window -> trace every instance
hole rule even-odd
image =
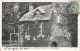
[[[62,23],[62,19],[58,14],[57,19],[57,23]]]
[[[39,17],[40,15],[40,11],[37,10],[36,13],[36,17]]]

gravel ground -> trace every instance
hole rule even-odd
[[[52,42],[48,41],[50,40],[46,38],[42,39],[39,39],[35,41],[30,41],[26,40],[23,45],[25,47],[45,47],[52,46],[48,44]],[[58,45],[58,47],[71,47],[71,41],[63,38],[59,39],[61,38],[57,39],[56,38]],[[10,45],[9,41],[6,42],[5,40],[2,44],[3,47],[9,47]],[[11,47],[17,47],[18,45],[18,43],[16,41],[15,43],[11,43]]]

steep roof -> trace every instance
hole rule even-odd
[[[23,15],[19,21],[36,21],[36,19],[38,20],[50,20],[51,15],[52,11],[52,6],[50,5],[45,5],[47,6],[42,6],[38,7],[35,9],[34,9]],[[34,16],[34,14],[36,10],[39,10],[42,14],[38,17],[36,18],[36,16]]]

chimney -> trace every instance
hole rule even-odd
[[[29,4],[29,11],[33,10],[34,8],[32,4]]]

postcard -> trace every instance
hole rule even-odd
[[[79,49],[80,43],[79,44],[80,37],[79,39],[80,35],[79,34],[80,30],[79,32],[80,27],[79,27],[80,22],[79,18],[80,20],[80,1],[78,0],[64,0],[66,1],[62,0],[58,1],[58,0],[30,0],[31,1],[25,0],[27,1],[23,0],[17,1],[18,0],[11,1],[13,0],[1,0],[0,2],[2,7],[1,8],[1,23],[2,21],[1,26],[2,24],[1,29],[1,36],[0,34],[1,40],[0,39],[1,43],[1,51],[5,51],[3,50],[10,51],[27,51],[25,50],[32,51],[39,51],[37,50],[41,51],[45,50],[46,51],[65,51],[63,50],[68,51],[68,50],[71,51],[79,51],[80,47]]]

